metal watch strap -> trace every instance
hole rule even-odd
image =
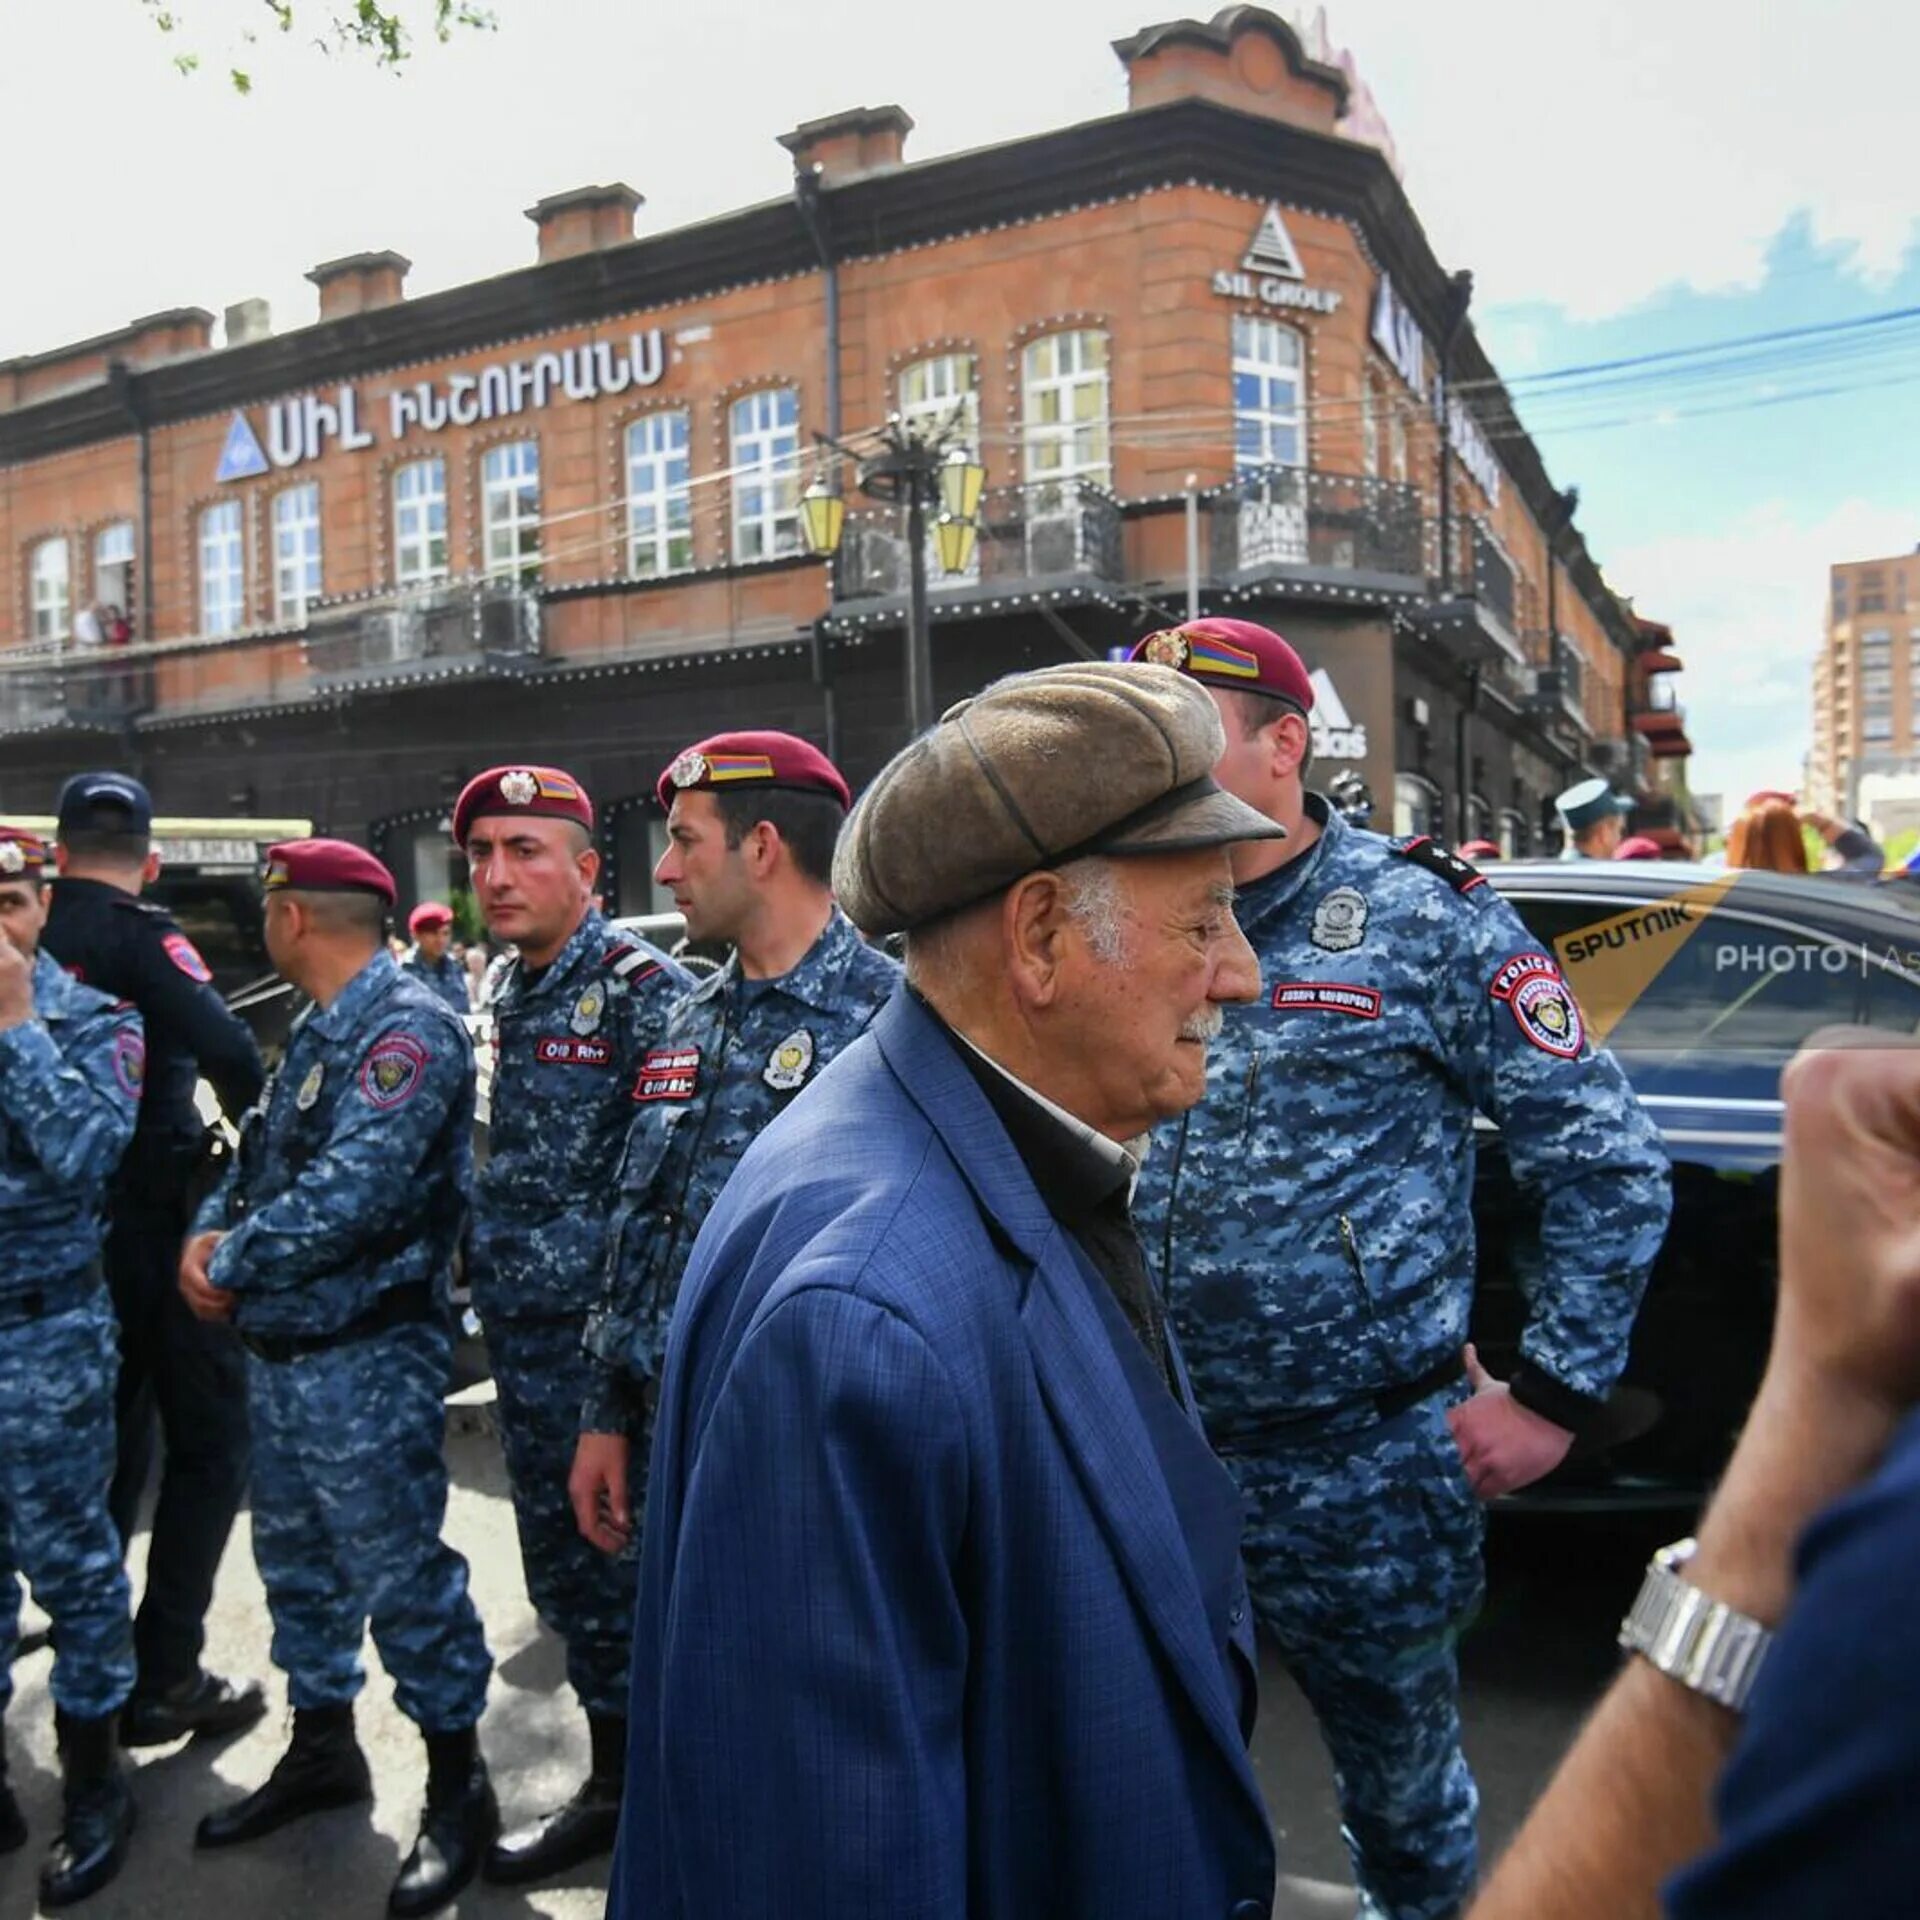
[[[1730,1710],[1743,1711],[1774,1637],[1762,1623],[1711,1597],[1680,1576],[1696,1552],[1696,1541],[1687,1538],[1654,1554],[1639,1593],[1619,1632],[1619,1646],[1644,1658],[1660,1672]]]

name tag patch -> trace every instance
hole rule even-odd
[[[534,1054],[537,1063],[599,1067],[611,1064],[613,1053],[610,1043],[592,1038],[557,1036],[544,1036],[536,1040]]]
[[[1498,970],[1489,988],[1491,997],[1508,1005],[1521,1032],[1530,1044],[1554,1057],[1571,1060],[1578,1058],[1585,1040],[1584,1025],[1577,1003],[1552,959],[1544,953],[1525,953],[1512,958]]]
[[[700,1054],[698,1047],[655,1049],[644,1056],[632,1093],[634,1102],[681,1101],[691,1099],[697,1089]]]
[[[1379,990],[1363,986],[1323,982],[1289,982],[1277,984],[1273,990],[1271,1005],[1275,1010],[1329,1012],[1376,1021],[1381,1015],[1383,996]]]

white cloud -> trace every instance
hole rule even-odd
[[[1697,791],[1722,791],[1736,804],[1746,793],[1765,786],[1798,788],[1809,741],[1812,667],[1823,632],[1827,570],[1832,563],[1903,553],[1914,545],[1916,526],[1912,512],[1854,499],[1817,514],[1775,502],[1706,531],[1672,533],[1610,554],[1608,582],[1674,629],[1676,649],[1687,664],[1677,686],[1695,753],[1689,776]]]

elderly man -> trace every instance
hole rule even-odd
[[[618,1920],[739,1913],[860,1920],[993,1914],[996,1920],[1107,1920],[1115,1914],[1266,1916],[1275,1852],[1245,1749],[1254,1693],[1236,1492],[1206,1445],[1127,1211],[1138,1137],[1198,1099],[1223,1004],[1255,994],[1257,969],[1232,915],[1228,846],[1280,831],[1212,782],[1222,729],[1201,691],[1162,669],[1100,664],[1018,675],[955,709],[883,771],[847,825],[833,873],[843,909],[869,935],[907,932],[908,981],[875,1022],[749,1149],[697,1242],[668,1336],[641,1563],[627,1792],[609,1912]]]

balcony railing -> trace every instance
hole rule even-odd
[[[964,575],[946,576],[929,550],[927,573],[931,593],[1002,584],[1118,580],[1121,570],[1120,510],[1116,499],[1102,488],[1083,480],[991,489],[982,496],[974,563]],[[837,573],[836,596],[845,600],[903,598],[911,591],[906,509],[890,506],[856,510],[847,515]]]
[[[536,596],[513,579],[499,578],[440,585],[367,605],[347,602],[315,610],[308,622],[305,650],[309,671],[319,684],[399,673],[438,663],[485,664],[538,655],[541,649],[540,604]]]
[[[1587,722],[1584,700],[1584,664],[1577,648],[1565,635],[1542,636],[1550,642],[1543,650],[1543,662],[1536,671],[1532,706],[1536,713],[1548,716],[1563,715],[1585,730]]]
[[[1414,488],[1385,481],[1284,466],[1249,470],[1205,496],[1211,523],[1210,546],[1212,570],[1216,578],[1269,570],[1344,576],[1373,575],[1402,581],[1418,579],[1423,570],[1420,502]]]
[[[0,733],[13,734],[56,729],[111,729],[122,725],[152,704],[152,672],[145,660],[120,649],[78,648],[37,643],[0,654]]]

